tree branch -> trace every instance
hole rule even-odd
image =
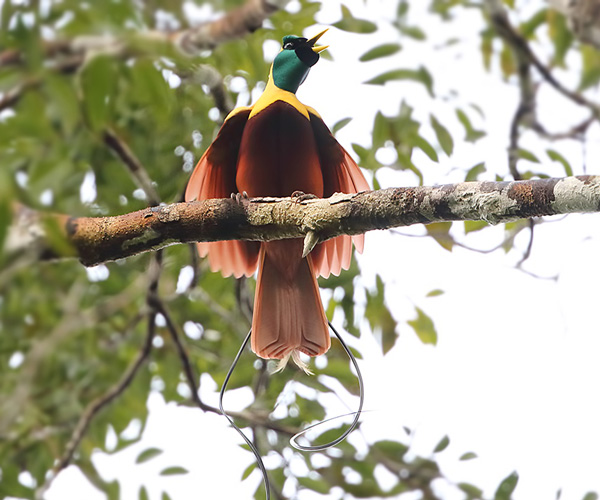
[[[156,206],[160,204],[160,198],[156,189],[146,170],[137,157],[125,142],[111,129],[106,129],[103,134],[103,138],[105,143],[121,160],[127,168],[139,188],[143,190],[150,206]]]
[[[544,80],[565,97],[582,106],[589,108],[595,116],[600,115],[600,106],[596,103],[588,99],[582,94],[569,89],[556,79],[549,68],[544,65],[533,51],[523,36],[517,32],[510,22],[507,14],[501,1],[497,0],[485,0],[484,4],[489,12],[491,20],[499,35],[515,50],[521,53],[538,71]]]
[[[263,241],[316,235],[319,242],[343,234],[356,235],[370,230],[447,221],[483,220],[493,224],[527,218],[573,213],[600,212],[600,176],[578,176],[574,177],[505,182],[469,182],[431,187],[392,188],[349,195],[338,193],[328,199],[314,199],[299,201],[289,198],[255,198],[238,203],[231,199],[213,199],[199,202],[177,203],[149,208],[114,217],[71,217],[64,215],[38,214],[39,224],[32,220],[32,211],[22,208],[26,216],[21,217],[18,209],[7,243],[7,251],[26,252],[27,246],[35,242],[40,255],[53,255],[45,233],[49,218],[63,230],[65,239],[71,246],[70,256],[77,255],[84,265],[89,266],[161,248],[170,244],[197,241],[212,241],[237,239]],[[19,245],[18,236],[24,232],[26,236]],[[27,227],[19,227],[19,220],[25,220]],[[56,240],[56,230],[51,236]]]
[[[175,37],[179,46],[186,52],[195,54],[199,51],[212,48],[221,43],[238,38],[255,31],[262,26],[263,21],[280,8],[284,7],[290,0],[247,0],[243,5],[231,11],[219,19],[210,23],[205,23],[196,27],[181,32]]]
[[[195,55],[204,50],[211,49],[225,42],[240,38],[259,29],[267,18],[278,10],[284,8],[290,0],[247,0],[244,4],[226,13],[221,17],[213,21],[201,23],[196,26],[176,31],[171,31],[150,30],[139,33],[133,39],[135,47],[138,51],[144,42],[150,43],[165,42],[173,45],[184,53]],[[42,41],[42,48],[46,59],[61,59],[76,56],[76,66],[83,64],[87,55],[91,53],[109,53],[123,56],[132,54],[126,39],[104,35],[82,35],[69,39],[50,41],[46,40]],[[20,51],[13,49],[8,49],[0,52],[0,68],[22,64],[24,60],[23,55]]]
[[[224,14],[221,18],[192,27],[176,31],[147,30],[128,37],[116,37],[105,35],[82,35],[69,39],[51,41],[43,40],[42,47],[48,67],[60,73],[67,74],[78,70],[92,55],[107,54],[123,59],[146,53],[157,44],[173,48],[172,53],[181,55],[185,58],[215,47],[222,43],[241,38],[259,29],[268,17],[288,4],[290,0],[247,0],[244,4]],[[220,76],[216,70],[211,71],[206,64],[196,79],[200,80],[204,77],[215,99],[216,105],[224,117],[232,108],[231,100],[224,90]],[[0,99],[0,110],[10,108],[18,102],[25,92],[40,85],[42,81],[40,78],[31,78],[6,92]],[[0,52],[0,68],[22,65],[25,59],[20,51],[10,48]]]

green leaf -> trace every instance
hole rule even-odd
[[[0,198],[0,255],[1,255],[8,232],[12,218],[12,212],[9,199],[2,197],[4,198]],[[0,187],[0,191],[4,191],[1,189]]]
[[[409,69],[400,69],[388,71],[377,76],[365,82],[365,84],[378,85],[383,85],[387,82],[401,80],[407,80],[417,82],[423,84],[431,97],[434,97],[433,86],[433,80],[431,75],[426,68],[421,67],[417,70]]]
[[[432,113],[430,116],[430,123],[436,135],[438,141],[444,152],[449,156],[452,154],[454,145],[452,137],[446,127],[441,124]]]
[[[468,171],[466,175],[465,180],[467,182],[472,181],[476,181],[479,175],[485,172],[486,172],[485,164],[486,163],[482,162],[477,164],[470,169]]]
[[[393,460],[398,463],[404,463],[403,458],[408,451],[408,446],[402,443],[395,441],[385,440],[375,442],[372,446],[372,449],[382,454],[387,458]]]
[[[172,500],[170,496],[169,496],[167,492],[162,492],[161,499],[162,500]]]
[[[401,25],[398,30],[403,34],[418,41],[422,41],[426,39],[426,35],[424,31],[420,27],[416,26]]]
[[[349,8],[344,5],[341,6],[342,14],[342,19],[332,25],[337,28],[349,32],[367,34],[375,32],[377,29],[377,25],[370,21],[353,17],[353,16]]]
[[[573,176],[573,171],[570,165],[566,159],[558,152],[549,148],[546,152],[548,156],[551,160],[556,161],[562,164],[565,171],[566,176]]]
[[[89,61],[83,68],[80,75],[80,83],[83,100],[83,106],[86,118],[91,129],[95,131],[100,131],[106,126],[110,119],[111,111],[114,101],[116,85],[119,77],[114,58],[106,55],[98,55]]]
[[[507,78],[516,73],[516,59],[512,48],[508,43],[503,43],[502,48],[500,54],[500,67],[502,71],[503,77]]]
[[[138,495],[138,499],[141,500],[149,500],[149,496],[147,491],[145,487],[143,486],[141,486]]]
[[[378,148],[384,146],[385,143],[390,140],[391,131],[392,127],[390,119],[383,115],[382,111],[378,111],[375,115],[374,120],[371,136],[372,136],[372,142],[373,148]]]
[[[501,482],[496,491],[494,496],[494,500],[510,500],[515,489],[517,485],[519,477],[516,471],[514,471]]]
[[[173,99],[174,95],[168,84],[159,69],[155,68],[155,63],[149,59],[137,59],[135,64],[131,69],[133,80],[134,99],[138,100],[144,104],[152,106],[152,111],[159,114],[159,116],[165,116],[165,113],[169,111],[174,104]]]
[[[441,452],[446,449],[450,442],[449,436],[445,435],[436,446],[434,449],[434,453],[438,453]]]
[[[521,159],[529,161],[535,163],[540,163],[539,159],[531,152],[525,149],[521,148],[519,148],[517,152],[518,157]]]
[[[433,290],[432,290],[426,294],[426,297],[436,297],[441,295],[445,293],[443,290],[439,289],[435,289]]]
[[[427,232],[430,236],[434,238],[437,243],[445,249],[449,251],[452,251],[454,243],[454,240],[450,233],[450,230],[452,226],[452,222],[439,222],[435,223],[432,223],[425,226]]]
[[[407,322],[414,330],[420,340],[425,344],[437,345],[437,333],[433,322],[429,316],[424,313],[419,307],[415,307],[417,314],[417,318],[410,320]]]
[[[356,143],[352,143],[351,146],[352,148],[359,158],[361,162],[366,160],[368,158],[369,154],[369,150],[366,148]]]
[[[330,359],[328,362],[327,367],[322,370],[319,370],[318,373],[325,374],[334,378],[339,382],[351,393],[355,395],[359,393],[359,389],[356,378],[351,370],[346,357],[346,360],[336,359]]]
[[[81,114],[75,90],[71,81],[64,76],[51,73],[44,79],[45,91],[47,92],[50,112],[55,119],[61,122],[65,135],[70,136],[75,130],[81,119]]]
[[[329,429],[323,432],[313,441],[314,445],[319,445],[331,442],[340,436],[347,429],[348,425],[342,425],[336,428]],[[354,446],[347,440],[344,440],[336,446],[343,450],[351,451],[353,455],[356,450]]]
[[[384,298],[384,284],[381,277],[377,274],[376,279],[376,290],[373,292],[367,291],[367,303],[365,311],[365,318],[368,320],[372,330],[381,332],[381,342],[383,353],[386,354],[394,345],[398,337],[396,330],[397,323],[386,306]]]
[[[250,475],[257,467],[257,466],[256,462],[252,462],[244,471],[242,475],[241,480],[243,481],[250,476]]]
[[[297,480],[300,485],[305,488],[312,491],[323,494],[326,494],[330,492],[331,487],[328,482],[321,478],[319,479],[315,479],[308,477],[297,477]]]
[[[163,469],[160,473],[160,475],[164,476],[179,475],[186,474],[190,471],[180,466],[173,466]]]
[[[582,60],[582,72],[579,87],[579,91],[583,91],[596,85],[600,80],[600,52],[596,48],[589,45],[582,45],[580,49]]]
[[[331,130],[333,135],[334,135],[340,130],[346,126],[352,120],[351,116],[346,118],[342,119],[335,123],[332,128]]]
[[[487,222],[479,220],[475,220],[477,221],[465,221],[464,224],[464,229],[466,234],[470,233],[471,232],[478,231],[490,225]]]
[[[555,10],[552,9],[548,11],[548,32],[554,45],[555,53],[553,58],[552,65],[561,67],[565,67],[565,58],[574,41],[573,33],[569,27],[566,17],[562,14]]]
[[[524,22],[520,26],[520,32],[522,36],[528,39],[533,38],[536,30],[541,26],[547,22],[548,16],[548,9],[542,8],[535,13],[531,18]]]
[[[299,411],[298,425],[303,422],[316,420],[321,421],[325,419],[325,409],[319,401],[315,399],[310,399],[304,398],[299,395],[296,395],[296,405]],[[357,382],[350,370],[346,366],[346,372],[350,375],[349,380],[351,387],[356,387]]]
[[[437,162],[439,161],[437,153],[430,143],[421,136],[414,137],[414,142],[415,146],[419,147],[431,160]]]
[[[397,43],[385,43],[377,46],[369,50],[359,57],[359,61],[364,62],[370,61],[375,59],[389,56],[394,54],[401,50],[401,45]]]
[[[466,483],[459,483],[458,486],[463,492],[467,494],[467,500],[479,500],[483,498],[483,494],[482,490],[470,484]]]
[[[482,32],[481,39],[481,43],[480,50],[482,55],[483,63],[484,68],[489,71],[491,66],[491,62],[493,53],[493,43],[495,38],[494,33],[491,29],[487,29]]]
[[[588,492],[583,498],[583,500],[598,500],[599,497],[597,493],[593,492]]]
[[[156,448],[148,448],[140,453],[137,457],[135,463],[140,464],[148,461],[154,458],[163,453],[164,452],[160,449]]]
[[[472,124],[465,112],[460,109],[456,109],[456,114],[459,121],[463,126],[465,130],[466,134],[465,139],[468,142],[475,142],[485,136],[485,132],[475,129]]]
[[[473,452],[467,452],[460,456],[459,460],[464,461],[471,460],[477,458],[477,454]]]

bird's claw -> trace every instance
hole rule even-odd
[[[250,198],[249,197],[246,191],[241,192],[243,193],[231,193],[230,197],[233,200],[238,204],[242,204],[243,199],[244,200],[248,200]]]
[[[307,200],[318,198],[315,194],[305,193],[301,191],[295,191],[291,194],[291,198],[298,203],[300,203]]]

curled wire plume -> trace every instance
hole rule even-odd
[[[290,440],[290,444],[295,448],[301,451],[321,451],[334,446],[343,441],[357,426],[361,415],[364,401],[364,387],[362,375],[355,357],[336,329],[328,322],[329,326],[336,336],[353,364],[356,371],[359,387],[359,406],[356,412],[334,417],[317,423],[310,426],[293,436]],[[220,392],[219,401],[219,408],[221,413],[238,433],[249,447],[256,458],[257,464],[262,474],[265,487],[266,496],[266,500],[271,500],[270,484],[268,479],[267,472],[258,449],[235,423],[232,419],[225,411],[223,407],[223,398],[230,378],[240,358],[243,351],[251,338],[252,329],[250,329],[239,350],[226,376]],[[319,445],[301,445],[296,440],[301,437],[310,430],[318,426],[335,419],[347,416],[352,414],[356,415],[355,416],[349,428],[341,435],[337,438],[327,443]]]
[[[329,326],[336,336],[353,364],[356,371],[359,387],[359,406],[356,412],[338,416],[319,422],[308,427],[293,436],[290,440],[290,444],[295,448],[301,451],[321,451],[327,449],[336,445],[343,441],[357,426],[361,415],[364,401],[364,387],[362,375],[355,357],[347,345],[338,332],[330,322],[328,322]],[[319,445],[302,445],[297,442],[297,439],[304,435],[308,431],[327,422],[353,414],[356,415],[349,428],[341,435],[337,438],[327,443]]]
[[[271,497],[270,488],[267,472],[258,449],[235,423],[229,415],[225,411],[223,407],[223,399],[226,388],[230,378],[239,360],[243,351],[250,340],[252,329],[250,329],[237,354],[227,374],[220,392],[219,401],[219,408],[222,415],[228,420],[231,425],[243,439],[250,448],[256,459],[259,468],[262,474],[266,493],[266,500],[270,500]]]

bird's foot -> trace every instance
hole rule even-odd
[[[249,197],[246,191],[241,192],[243,193],[231,193],[230,197],[233,200],[238,204],[242,205],[242,202],[249,199]]]
[[[305,193],[301,191],[295,191],[291,194],[291,198],[298,203],[300,203],[307,200],[318,198],[315,194]]]

